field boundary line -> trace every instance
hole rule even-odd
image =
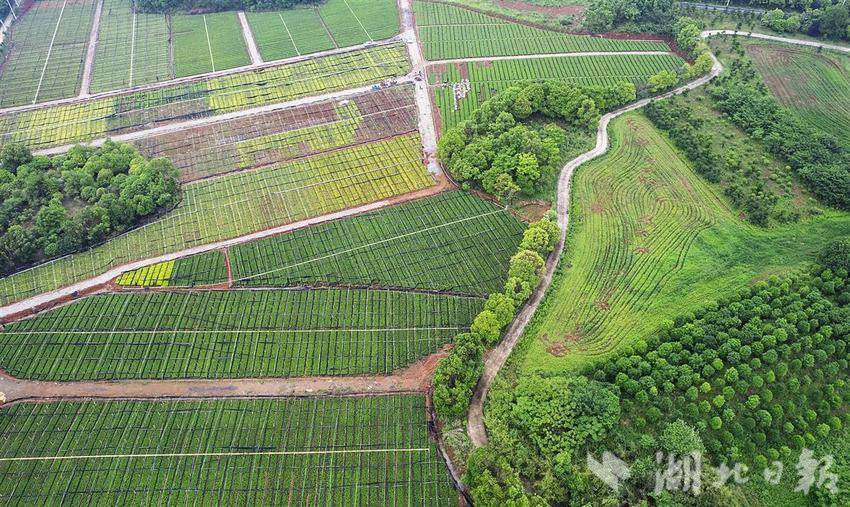
[[[134,6],[133,9],[133,19],[131,41],[130,57],[129,74],[129,85],[132,89],[133,82],[134,72],[135,44],[137,25],[137,13]]]
[[[301,56],[301,53],[297,46],[293,37],[289,29],[288,30],[288,26],[280,12],[278,12],[278,15],[289,37],[298,56]]]
[[[371,42],[373,39],[368,31],[362,23],[358,16],[350,6],[350,5],[347,0],[343,0],[346,6],[365,33]]]
[[[79,96],[82,97],[88,97],[90,89],[96,52],[97,44],[99,41],[99,29],[103,8],[104,0],[98,0],[96,5],[93,22],[91,28],[81,82]]]
[[[237,16],[241,26],[243,39],[250,57],[252,65],[258,65],[263,63],[263,59],[257,47],[253,33],[244,11],[237,11]]]
[[[262,334],[283,333],[305,333],[338,332],[356,333],[363,332],[393,332],[416,331],[456,331],[468,328],[461,326],[436,326],[434,327],[409,327],[387,328],[328,328],[306,329],[258,329],[252,330],[242,329],[226,330],[186,330],[176,329],[142,330],[137,331],[129,330],[118,330],[110,331],[104,330],[82,331],[51,331],[47,330],[13,331],[0,332],[0,335],[127,335],[185,334],[218,334],[222,333],[239,334],[249,334],[258,333]]]
[[[430,448],[387,448],[385,449],[335,449],[308,451],[259,451],[237,452],[210,452],[188,453],[158,453],[124,454],[79,455],[61,456],[32,456],[0,458],[0,462],[54,461],[89,459],[116,459],[194,457],[229,457],[252,456],[290,456],[313,455],[349,454],[360,453],[373,453],[430,452]]]
[[[46,69],[49,63],[56,36],[63,17],[65,8],[68,0],[64,0],[62,8],[54,30],[53,34],[39,81],[38,83],[36,92],[32,103],[36,104],[46,71]]]
[[[204,13],[203,19],[208,47],[210,58],[211,60],[212,72],[216,72],[213,53],[211,48],[211,44],[209,32],[206,17]]]
[[[234,279],[234,282],[239,282],[263,276],[284,270],[293,268],[360,250],[373,247],[377,245],[416,235],[434,230],[496,214],[506,212],[503,207],[493,211],[471,217],[467,217],[438,225],[416,230],[392,237],[340,251],[335,252],[278,268],[240,278]]]
[[[438,60],[428,61],[428,66],[446,64],[458,62],[482,62],[512,60],[524,60],[554,58],[583,57],[616,56],[652,56],[673,55],[675,54],[668,51],[595,51],[593,52],[576,52],[554,53],[547,54],[543,53],[539,53],[522,55],[507,55],[483,57],[454,58]]]

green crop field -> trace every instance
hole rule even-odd
[[[90,92],[95,93],[119,89],[167,80],[174,77],[169,60],[169,38],[167,21],[163,15],[134,13],[130,4],[125,0],[104,0],[95,55]]]
[[[371,41],[389,39],[399,32],[399,23],[397,5],[393,0],[329,0],[318,7],[301,7],[280,11],[246,13],[259,51],[266,62],[342,47],[357,45]]]
[[[108,379],[277,377],[389,373],[436,351],[456,334],[466,330],[484,303],[479,298],[366,289],[312,289],[308,290],[256,290],[173,292],[136,292],[94,296],[7,326],[0,334],[0,364],[14,377],[55,381]]]
[[[734,214],[718,191],[693,172],[668,141],[640,113],[633,113],[612,122],[612,147],[607,155],[580,168],[574,178],[570,236],[562,265],[534,333],[529,336],[521,367],[524,371],[568,371],[591,361],[601,359],[618,347],[656,331],[663,320],[671,319],[728,293],[730,287],[739,287],[762,277],[796,269],[832,238],[850,235],[850,214],[831,212],[792,225],[762,229],[749,225]]]
[[[486,62],[469,62],[435,65],[429,66],[429,81],[433,87],[444,130],[450,128],[471,115],[481,103],[512,84],[520,81],[553,79],[591,85],[611,85],[621,81],[645,83],[648,77],[662,70],[675,71],[682,66],[683,60],[674,54],[650,55],[623,55],[551,57],[514,60],[497,60]],[[459,88],[465,78],[469,81],[469,88],[465,90]]]
[[[657,41],[618,40],[582,35],[572,35],[513,23],[494,17],[445,4],[416,1],[414,6],[419,34],[421,38],[425,58],[431,61],[474,57],[577,52],[610,51],[670,51],[665,43]]]
[[[756,43],[748,43],[743,45],[747,53],[752,58],[770,90],[780,102],[809,124],[833,135],[850,149],[850,56],[834,52],[819,52],[814,48],[778,44]]]
[[[0,410],[0,501],[6,505],[187,505],[457,505],[457,496],[434,443],[428,437],[424,396],[390,396],[346,398],[206,401],[93,401],[20,404]]]
[[[195,83],[172,85],[150,90],[27,111],[0,114],[0,144],[10,141],[20,141],[35,149],[84,141],[100,137],[139,130],[155,125],[247,109],[374,83],[406,74],[409,69],[406,52],[400,44],[367,49],[269,68],[248,71],[214,78]]]
[[[272,111],[148,137],[133,142],[148,157],[168,157],[180,171],[180,180],[186,182],[235,171],[267,166],[271,164],[416,131],[418,117],[410,85],[401,85],[368,92],[354,97],[343,103],[332,101]]]
[[[213,251],[175,260],[158,263],[124,273],[115,280],[118,285],[126,287],[178,287],[219,284],[227,281],[227,272],[224,254],[220,251]]]
[[[234,12],[221,12],[221,13],[197,15],[175,15],[171,17],[173,38],[175,76],[180,77],[228,69],[251,64],[247,51],[240,24]]]
[[[507,273],[507,263],[519,244],[523,227],[514,217],[498,206],[467,193],[456,191],[391,208],[233,247],[230,251],[234,281],[240,286],[283,286],[319,283],[336,283],[436,289],[475,294],[484,294],[502,289]]]
[[[94,0],[66,0],[60,1],[40,0],[35,2],[21,20],[13,25],[7,46],[12,49],[0,68],[0,108],[74,96],[78,91],[96,3]]]
[[[136,229],[85,252],[64,257],[0,279],[0,301],[6,303],[72,283],[122,264],[225,239],[425,188],[435,183],[421,162],[421,144],[418,134],[407,135],[274,165],[259,171],[246,171],[220,178],[205,180],[184,186],[182,202],[163,218]]]

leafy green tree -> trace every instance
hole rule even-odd
[[[0,151],[0,168],[4,169],[14,174],[20,166],[30,163],[33,158],[31,151],[22,143],[15,142],[11,142],[3,145]]]
[[[663,450],[679,455],[688,453],[692,451],[698,451],[702,452],[706,449],[702,440],[694,427],[689,425],[681,419],[677,419],[665,427],[660,437],[659,442]]]
[[[655,93],[667,90],[675,86],[678,81],[678,76],[673,72],[666,70],[662,70],[648,78],[648,82],[650,86],[650,90]]]

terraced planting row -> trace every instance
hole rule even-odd
[[[544,309],[531,342],[521,361],[523,371],[554,372],[570,370],[605,357],[611,352],[657,331],[662,322],[728,294],[728,287],[744,286],[766,276],[797,268],[832,239],[850,234],[850,214],[831,213],[792,225],[762,229],[750,225],[733,212],[717,190],[695,174],[670,143],[642,115],[634,113],[613,121],[610,153],[580,169],[574,178],[571,235],[562,271],[550,294],[551,306]]]
[[[389,39],[399,32],[399,20],[396,2],[392,0],[329,0],[315,7],[303,7],[279,11],[251,12],[247,13],[249,23],[260,53],[265,61],[271,61],[379,40]]]
[[[372,48],[280,66],[248,71],[192,83],[166,86],[152,90],[20,112],[0,114],[0,144],[10,141],[20,141],[35,149],[86,141],[105,136],[141,130],[149,127],[263,106],[365,85],[404,75],[410,70],[404,46],[391,45]]]
[[[182,202],[161,220],[150,223],[85,252],[65,257],[4,278],[0,282],[0,301],[7,303],[50,290],[102,273],[115,266],[229,238],[425,188],[435,183],[422,164],[420,137],[416,133],[274,165],[259,171],[247,171],[221,178],[205,180],[184,186]]]
[[[224,254],[220,251],[213,251],[201,254],[155,264],[127,272],[117,278],[116,282],[119,286],[130,287],[185,287],[189,286],[221,284],[227,281],[227,272]]]
[[[14,405],[0,410],[0,460],[0,501],[7,505],[89,504],[94,505],[205,504],[256,505],[456,505],[458,500],[435,446],[428,436],[424,396],[391,396],[343,398],[210,401],[102,401],[58,402]]]
[[[0,107],[8,107],[74,96],[78,91],[96,4],[95,0],[41,0],[33,3],[29,10],[12,27],[6,46],[11,50],[0,67]]]
[[[516,24],[495,17],[440,3],[417,1],[413,4],[425,58],[429,60],[457,59],[474,57],[577,52],[612,51],[669,51],[669,47],[661,41],[618,40],[582,35],[573,35]]]
[[[334,283],[435,289],[481,294],[502,290],[510,256],[515,252],[521,238],[523,227],[513,216],[498,206],[465,192],[455,191],[395,207],[237,246],[229,249],[235,284],[243,286],[281,286]]]
[[[779,44],[759,43],[744,44],[746,51],[752,58],[770,90],[782,104],[788,107],[806,122],[818,129],[833,135],[850,149],[850,103],[847,99],[850,95],[850,56],[831,52],[818,52],[815,48],[795,47]]]
[[[133,142],[141,152],[150,157],[166,156],[173,162],[180,172],[180,180],[186,182],[234,171],[269,165],[330,150],[416,131],[418,118],[410,84],[369,92],[342,102],[333,101],[274,111],[144,138]]]
[[[169,57],[169,28],[166,18],[162,15],[138,13],[133,13],[132,4],[126,0],[104,0],[92,73],[91,92],[97,93],[167,80],[175,77]]]
[[[73,304],[9,325],[0,335],[0,363],[11,375],[21,378],[62,381],[103,379],[275,377],[388,373],[433,353],[469,326],[483,304],[483,300],[469,297],[358,289],[315,289],[299,290],[140,292],[111,294],[89,297]]]
[[[432,85],[437,105],[440,111],[443,129],[450,128],[471,115],[482,102],[516,82],[554,79],[589,85],[610,85],[625,81],[643,84],[652,75],[662,70],[677,71],[684,62],[675,54],[649,55],[621,55],[550,57],[536,59],[496,60],[489,62],[467,62],[429,66],[429,81]],[[465,79],[470,83],[467,90],[460,86]]]

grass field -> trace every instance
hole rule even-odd
[[[316,7],[296,8],[278,11],[248,12],[247,17],[260,53],[265,61],[272,61],[342,47],[357,45],[371,41],[389,39],[399,32],[399,23],[397,5],[393,0],[329,0]]]
[[[271,166],[258,171],[246,171],[225,177],[200,181],[183,187],[183,199],[177,207],[163,218],[115,238],[86,252],[65,257],[4,278],[0,282],[0,300],[5,303],[66,285],[125,263],[222,240],[428,187],[434,183],[421,161],[421,144],[418,134],[411,134]]]
[[[516,24],[491,16],[444,4],[415,1],[414,9],[425,58],[432,61],[473,57],[597,51],[669,51],[669,47],[663,42],[649,41],[616,40],[582,35],[573,35]]]
[[[13,377],[57,381],[110,379],[275,377],[388,373],[436,351],[456,334],[466,330],[484,303],[478,298],[377,290],[337,289],[255,291],[141,292],[94,296],[6,327],[1,334],[0,363]]]
[[[369,84],[406,74],[409,69],[406,52],[400,44],[373,48],[260,70],[253,70],[210,79],[195,83],[171,85],[151,90],[22,112],[0,114],[0,144],[12,140],[26,143],[33,149],[85,141],[100,137],[144,129],[157,125],[257,107]]]
[[[40,0],[35,2],[21,20],[13,25],[7,45],[10,49],[8,57],[0,69],[0,108],[74,96],[78,91],[96,3],[94,0]]]
[[[172,26],[175,75],[181,77],[228,69],[251,64],[247,51],[240,24],[234,11],[211,14],[193,15],[172,15],[171,20]]]
[[[536,59],[502,60],[442,64],[429,66],[429,81],[434,88],[436,103],[440,111],[444,131],[470,116],[481,103],[512,84],[520,81],[554,79],[589,85],[610,85],[622,81],[645,83],[648,77],[662,70],[676,71],[684,62],[674,54],[659,55],[624,55],[549,57]],[[470,88],[467,93],[459,94],[453,87],[465,79],[469,80]]]
[[[656,331],[663,320],[676,317],[753,280],[794,269],[807,260],[831,238],[850,235],[850,216],[833,212],[789,226],[760,229],[746,224],[729,209],[717,190],[698,177],[679,156],[668,141],[638,112],[612,122],[612,147],[607,155],[579,169],[574,179],[571,230],[567,250],[535,332],[528,337],[520,368],[527,372],[569,370],[601,358],[618,347]]]
[[[14,405],[0,410],[0,460],[0,501],[7,505],[85,504],[90,505],[212,504],[235,505],[457,505],[457,497],[438,452],[427,431],[425,401],[422,396],[305,399],[208,401],[102,401],[58,402]]]
[[[212,251],[206,253],[164,262],[126,272],[115,280],[118,285],[128,287],[180,287],[219,284],[227,281],[227,272],[224,255],[221,251]]]
[[[167,80],[174,77],[169,60],[169,38],[166,18],[162,15],[134,13],[127,0],[104,0],[95,55],[90,92],[95,93],[119,89]]]
[[[752,58],[770,90],[777,99],[806,122],[816,128],[831,134],[850,149],[850,66],[850,56],[828,51],[819,52],[814,48],[778,44],[752,43],[748,42],[743,44],[748,55]]]
[[[274,111],[148,137],[133,142],[148,157],[166,156],[173,162],[180,172],[180,180],[186,182],[212,176],[271,164],[415,131],[418,119],[411,85],[403,85],[364,93],[343,102],[333,101]]]
[[[485,294],[502,289],[507,273],[508,260],[516,250],[524,227],[515,218],[496,205],[464,192],[456,191],[391,208],[233,247],[230,251],[234,281],[240,286],[286,286],[307,283],[336,283],[450,290],[473,294]]]

